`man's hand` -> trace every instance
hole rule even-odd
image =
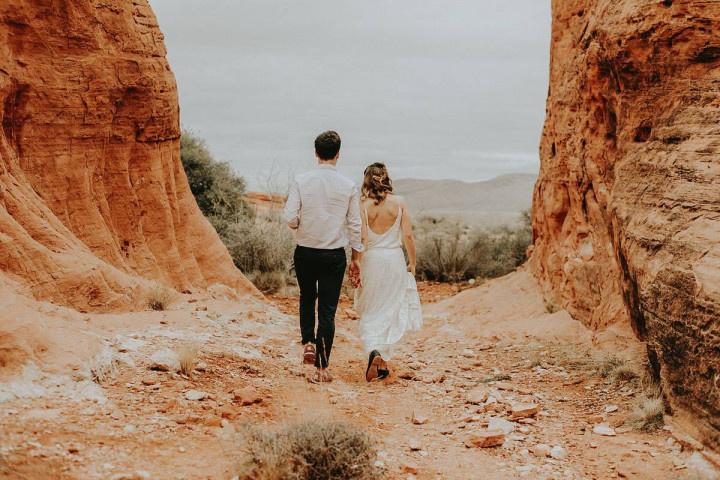
[[[416,265],[414,264],[410,264],[409,266],[408,264],[407,271],[411,273],[412,273],[413,276],[416,276]]]
[[[360,268],[359,261],[353,260],[350,265],[349,271],[351,284],[353,288],[357,288],[361,287]]]

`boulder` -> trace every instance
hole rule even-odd
[[[710,446],[720,448],[720,389],[716,388],[720,351],[717,344],[720,333],[720,226],[720,165],[716,160],[720,152],[720,92],[716,80],[720,49],[712,33],[720,30],[720,2],[607,0],[553,0],[550,79],[545,123],[540,146],[541,166],[533,197],[533,244],[530,264],[543,289],[548,303],[564,309],[594,331],[618,323],[630,326],[640,340],[646,341],[650,367],[660,380],[674,416]]]

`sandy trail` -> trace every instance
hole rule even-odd
[[[240,434],[245,423],[271,428],[302,419],[342,419],[365,427],[378,442],[379,458],[388,478],[449,479],[507,479],[704,478],[693,471],[699,458],[672,441],[667,430],[650,434],[626,430],[612,438],[591,433],[593,423],[623,424],[640,392],[633,383],[608,381],[582,363],[587,349],[609,348],[632,357],[637,346],[625,332],[609,332],[596,339],[563,312],[548,315],[533,282],[526,273],[520,272],[426,307],[425,329],[407,338],[392,365],[394,374],[387,381],[368,384],[364,380],[365,359],[356,335],[357,321],[340,314],[332,362],[333,384],[318,386],[305,381],[312,369],[301,366],[293,299],[274,298],[277,310],[255,301],[236,302],[189,295],[171,311],[89,316],[88,329],[103,333],[103,341],[114,356],[114,372],[97,390],[83,380],[67,383],[50,376],[33,380],[45,390],[0,403],[0,478],[140,478],[231,479],[235,473],[242,449]],[[188,342],[200,345],[200,366],[191,379],[172,373],[149,370],[151,355],[163,348],[177,349]],[[512,429],[502,447],[482,449],[466,446],[466,440],[493,418],[504,420]],[[503,406],[521,401],[537,403],[542,410],[532,419],[509,423]],[[497,412],[467,402],[469,391],[481,387],[500,400]],[[537,458],[530,451],[538,443],[562,447],[566,458]],[[424,299],[440,300],[451,292],[438,288],[423,292]],[[202,392],[204,400],[190,400],[186,397],[191,390]],[[413,424],[413,417],[428,417],[424,424]]]

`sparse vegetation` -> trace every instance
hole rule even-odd
[[[424,278],[428,280],[457,282],[476,278],[495,278],[511,272],[525,261],[527,249],[531,241],[531,233],[529,212],[523,212],[521,225],[514,227],[504,227],[490,230],[484,229],[474,229],[462,224],[444,219],[424,218],[419,221],[415,231],[418,248],[418,273]]]
[[[106,349],[102,349],[90,362],[89,367],[90,377],[92,381],[98,384],[103,384],[114,376],[117,371],[118,363],[112,352]]]
[[[290,276],[290,266],[294,243],[290,232],[276,213],[257,215],[244,200],[246,187],[244,179],[233,172],[228,164],[215,160],[203,140],[190,132],[184,131],[181,138],[181,157],[192,191],[201,210],[216,230],[229,252],[236,266],[248,276],[260,290],[266,293],[275,293],[288,283]]]
[[[280,288],[286,281],[290,271],[294,243],[291,232],[277,215],[272,215],[253,218],[244,218],[229,227],[227,233],[223,239],[236,266],[253,280],[259,280],[263,285],[256,284],[260,290],[273,292]]]
[[[183,344],[177,352],[180,366],[180,373],[181,373],[191,379],[194,370],[199,350],[198,346],[194,344]]]
[[[310,421],[286,427],[280,431],[270,432],[251,427],[244,434],[244,442],[245,457],[240,468],[239,476],[240,480],[277,480],[281,479],[310,480],[328,480],[332,479],[367,480],[379,478],[379,473],[374,465],[376,453],[369,435],[348,423]]]
[[[245,180],[233,172],[229,164],[215,160],[209,150],[204,140],[188,131],[183,131],[181,138],[181,159],[192,192],[201,210],[222,237],[229,226],[251,213],[243,199],[246,188]]]
[[[626,360],[611,354],[610,356],[600,359],[598,369],[600,375],[612,382],[630,382],[638,380],[641,377],[639,369],[635,366],[631,364]]]
[[[664,424],[664,401],[658,392],[645,392],[637,401],[635,408],[630,417],[628,424],[632,427],[642,431],[653,431],[661,428]]]
[[[157,311],[164,311],[170,306],[174,298],[173,290],[165,286],[158,283],[149,291],[146,301],[147,308]]]

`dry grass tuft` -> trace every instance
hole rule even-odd
[[[180,373],[190,378],[194,370],[199,350],[199,346],[192,344],[186,344],[181,346],[177,352],[180,366]]]
[[[244,447],[246,454],[238,475],[239,480],[328,480],[332,479],[365,480],[380,478],[380,473],[374,465],[376,453],[369,435],[354,426],[346,423],[309,421],[287,427],[275,432],[267,432],[259,429],[249,428],[244,435]]]
[[[637,366],[633,365],[628,360],[612,355],[599,359],[597,369],[601,376],[613,382],[633,382],[638,381],[641,377],[641,373]]]
[[[635,409],[631,415],[628,424],[636,429],[647,432],[660,429],[665,424],[663,419],[665,407],[662,397],[656,392],[646,392],[646,394],[640,397],[637,402]]]
[[[92,381],[98,384],[102,384],[114,377],[117,372],[118,362],[113,353],[106,349],[103,350],[90,360],[88,367]]]
[[[156,284],[149,293],[146,300],[147,307],[156,311],[163,311],[169,308],[175,297],[173,290],[161,284]]]

